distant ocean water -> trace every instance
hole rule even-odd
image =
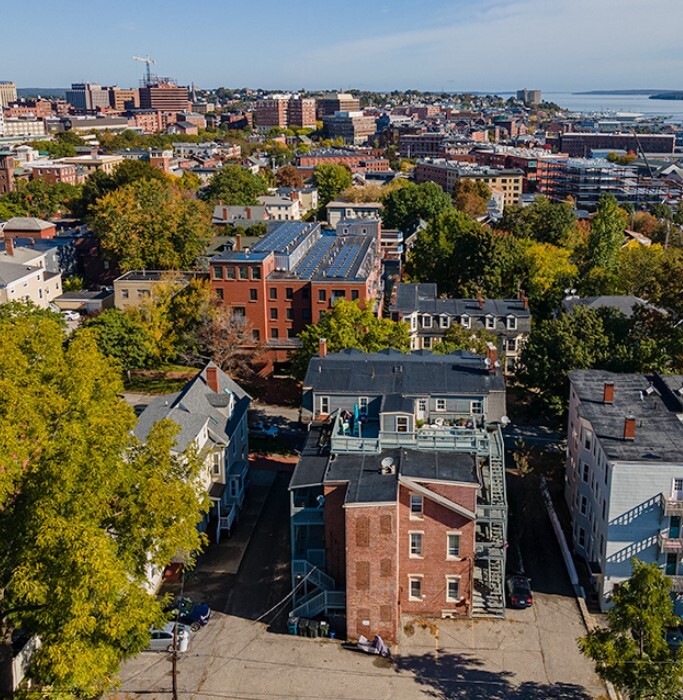
[[[668,116],[671,122],[683,123],[683,100],[654,100],[642,95],[581,95],[569,93],[562,93],[544,92],[542,97],[572,111],[591,112],[634,112],[646,115]]]

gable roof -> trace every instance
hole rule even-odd
[[[22,279],[30,274],[40,272],[41,268],[33,266],[29,266],[18,263],[8,262],[0,260],[0,286],[6,287],[7,285]]]
[[[13,217],[7,221],[4,227],[4,230],[15,231],[29,231],[38,232],[50,228],[54,228],[54,224],[35,217]]]

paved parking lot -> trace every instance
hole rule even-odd
[[[565,573],[560,555],[542,511],[533,508],[521,544],[521,552],[534,589],[535,607],[525,611],[509,611],[507,620],[439,621],[438,645],[431,632],[416,625],[402,631],[400,654],[391,665],[383,659],[345,650],[337,640],[302,639],[285,634],[287,604],[280,615],[267,617],[265,622],[254,621],[289,592],[287,474],[278,474],[237,575],[225,575],[220,587],[214,577],[209,582],[193,581],[193,596],[207,598],[216,612],[210,624],[194,636],[189,651],[179,659],[179,696],[184,699],[227,698],[259,700],[267,698],[329,698],[337,700],[411,700],[417,698],[468,700],[539,699],[586,700],[606,694],[588,662],[579,654],[575,639],[585,631]],[[119,697],[169,698],[171,685],[171,665],[167,654],[143,653],[122,668]]]

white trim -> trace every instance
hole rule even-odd
[[[450,575],[446,575],[446,602],[457,602],[461,601],[463,597],[460,590],[461,576],[459,575],[452,575],[448,574]],[[458,588],[458,594],[455,598],[449,594],[449,584],[457,580]]]
[[[425,596],[423,592],[422,587],[424,576],[423,574],[408,574],[408,595],[409,601],[418,602],[423,602]],[[412,591],[412,581],[418,581],[420,585],[420,597],[413,596]]]
[[[446,532],[446,559],[450,561],[459,561],[463,558],[460,555],[461,551],[462,533],[458,530],[452,530]],[[450,545],[449,540],[450,536],[456,536],[459,538],[458,543],[458,554],[454,555],[450,554]]]
[[[472,521],[476,521],[476,513],[442,496],[431,491],[413,480],[399,474],[398,481],[409,489],[416,492],[421,495],[425,496],[431,500],[455,512]]]
[[[424,559],[424,531],[408,531],[409,539],[408,537],[409,551],[409,558],[414,559]],[[413,536],[415,535],[419,536],[419,553],[413,552]]]

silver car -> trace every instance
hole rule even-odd
[[[187,651],[189,644],[191,633],[190,627],[181,623],[169,622],[161,629],[152,629],[150,642],[147,648],[148,651],[173,651],[174,625],[177,624],[177,651],[182,652]]]

